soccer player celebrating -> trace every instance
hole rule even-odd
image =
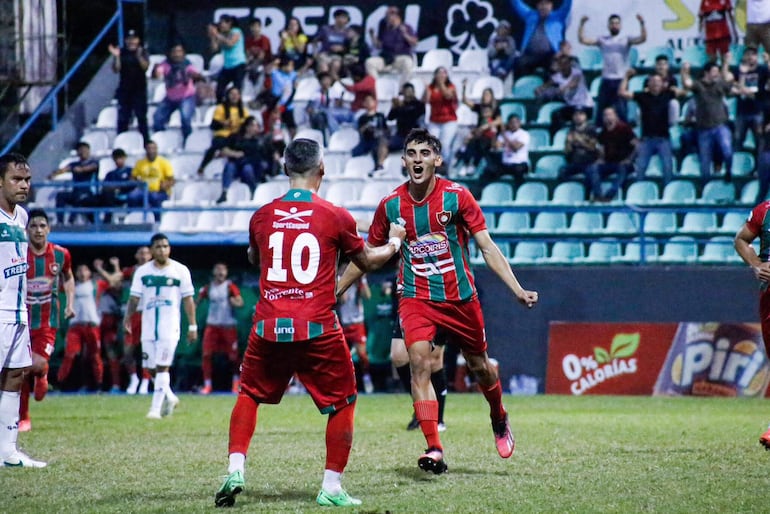
[[[431,382],[432,342],[439,327],[447,332],[449,339],[460,347],[469,367],[477,378],[490,409],[490,416],[498,453],[503,459],[512,456],[515,445],[506,410],[502,404],[502,390],[498,375],[488,357],[483,318],[468,260],[468,238],[473,237],[489,268],[495,272],[522,304],[531,307],[538,301],[538,292],[526,290],[519,283],[505,258],[489,235],[481,209],[468,190],[458,184],[436,176],[435,171],[442,163],[440,141],[425,130],[413,129],[406,138],[402,160],[410,179],[380,201],[374,215],[368,238],[368,245],[377,246],[387,239],[387,229],[390,223],[399,222],[405,225],[407,236],[402,248],[397,290],[400,291],[399,313],[412,374],[412,392],[415,413],[429,448],[417,459],[420,469],[438,474],[447,470],[438,429],[438,402]],[[345,291],[363,272],[351,263],[338,284],[338,291]]]
[[[76,281],[75,285],[74,304],[75,315],[70,322],[66,337],[65,353],[56,378],[60,384],[65,382],[70,374],[75,357],[82,352],[83,357],[90,361],[96,391],[100,391],[103,377],[103,363],[101,355],[100,319],[96,297],[97,287],[90,269],[87,265],[81,264],[76,267],[75,276]]]
[[[48,374],[50,357],[54,349],[56,337],[60,324],[60,292],[65,291],[65,318],[74,317],[74,277],[72,272],[70,252],[65,248],[47,241],[50,230],[49,218],[44,210],[32,209],[29,213],[27,232],[29,243],[27,253],[27,289],[28,323],[30,334],[33,363],[22,385],[20,401],[20,411],[19,432],[31,431],[31,421],[29,413],[29,396],[33,389],[35,401],[42,401],[48,390]]]
[[[0,156],[0,266],[2,270],[0,277],[0,461],[4,467],[24,467],[41,468],[46,466],[45,462],[35,460],[18,450],[17,444],[20,401],[20,394],[25,372],[32,364],[26,300],[27,277],[27,237],[25,233],[28,217],[26,212],[19,204],[25,202],[29,194],[31,174],[26,158],[18,154],[10,153]]]
[[[232,385],[231,390],[234,394],[238,393],[240,381],[239,366],[237,322],[233,308],[243,307],[244,301],[239,289],[228,277],[228,269],[225,263],[215,263],[212,274],[214,279],[207,285],[200,289],[196,302],[198,304],[205,299],[209,299],[209,305],[202,343],[202,372],[205,386],[200,390],[200,394],[207,395],[212,392],[212,376],[213,372],[212,359],[214,353],[226,353],[232,369]]]
[[[140,301],[142,302],[142,325],[141,340],[143,360],[143,367],[150,370],[155,385],[150,409],[146,417],[150,419],[160,419],[164,416],[171,414],[180,401],[171,388],[169,371],[180,336],[181,313],[179,307],[183,307],[189,321],[187,340],[191,345],[197,338],[196,311],[193,297],[195,292],[189,269],[179,262],[170,258],[171,247],[167,235],[157,232],[151,239],[150,249],[152,260],[137,268],[133,276],[124,322],[124,330],[128,333],[132,332],[131,319]]]
[[[244,463],[249,444],[255,430],[259,405],[279,403],[290,379],[296,373],[321,413],[329,415],[326,430],[326,460],[322,487],[315,501],[322,506],[352,506],[361,504],[360,500],[351,497],[341,486],[341,476],[347,463],[352,444],[356,387],[350,352],[334,312],[337,261],[339,253],[350,259],[361,269],[370,270],[382,265],[398,251],[404,236],[403,228],[392,224],[385,245],[377,247],[366,246],[356,231],[356,222],[348,212],[317,196],[324,172],[321,147],[314,141],[298,137],[284,151],[285,171],[290,180],[290,191],[255,212],[250,222],[248,255],[251,263],[260,268],[260,288],[262,296],[256,307],[254,323],[243,360],[240,391],[231,416],[229,438],[229,475],[215,495],[215,505],[221,507],[232,506],[244,486]]]

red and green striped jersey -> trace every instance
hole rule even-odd
[[[71,272],[71,257],[68,250],[58,245],[49,242],[41,255],[34,254],[31,245],[28,249],[27,256],[28,267],[27,272],[27,303],[30,329],[49,328],[59,328],[59,315],[60,309],[59,294],[63,286],[63,278]]]
[[[364,250],[364,242],[357,232],[355,219],[344,209],[336,206],[308,190],[291,189],[282,197],[276,199],[257,210],[250,220],[250,247],[259,254],[261,296],[254,315],[255,333],[264,339],[280,342],[290,342],[307,340],[337,329],[339,324],[334,313],[337,261],[340,254],[351,256]]]
[[[381,246],[388,241],[390,222],[403,224],[408,234],[400,250],[399,289],[403,297],[437,301],[465,301],[477,294],[469,262],[468,242],[471,235],[486,229],[485,219],[479,205],[468,190],[462,185],[437,176],[434,190],[421,202],[414,201],[408,192],[408,182],[401,185],[390,194],[382,199],[375,212],[367,241],[374,246]]]

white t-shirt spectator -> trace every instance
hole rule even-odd
[[[573,66],[570,76],[564,77],[560,71],[551,76],[551,80],[558,86],[562,92],[563,97],[565,101],[569,106],[578,107],[593,107],[594,103],[593,99],[587,87],[584,75],[581,69]],[[569,86],[564,89],[564,85],[569,83],[574,80],[577,85]]]
[[[629,67],[629,57],[631,45],[629,36],[620,35],[614,36],[606,35],[598,38],[598,45],[601,51],[603,60],[602,78],[609,79],[622,80]]]
[[[770,1],[766,0],[747,0],[746,19],[747,23],[756,24],[770,23]]]
[[[521,128],[515,131],[506,130],[497,137],[502,149],[502,162],[504,165],[519,164],[529,164],[530,134],[525,130]],[[510,145],[506,144],[506,140],[519,142],[523,144],[518,150],[514,150]]]

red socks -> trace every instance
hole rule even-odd
[[[495,421],[500,420],[507,414],[502,404],[502,390],[499,378],[494,385],[488,388],[480,387],[482,392],[489,404],[490,408],[490,418]]]
[[[343,472],[347,464],[352,445],[354,426],[354,420],[355,404],[350,404],[330,414],[327,422],[326,435],[326,460],[325,469],[341,473]]]
[[[243,393],[239,394],[231,415],[229,433],[229,442],[228,451],[230,454],[235,453],[247,454],[249,445],[257,424],[257,411],[259,404],[247,395]]]
[[[444,451],[440,440],[438,429],[438,402],[435,400],[420,400],[413,403],[415,414],[425,438],[429,448],[437,448]]]

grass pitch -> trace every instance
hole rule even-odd
[[[770,418],[770,404],[761,400],[686,398],[608,397],[505,397],[517,441],[516,454],[507,461],[497,457],[484,399],[476,394],[449,395],[446,418],[448,429],[442,436],[449,472],[439,477],[420,471],[415,462],[426,445],[421,433],[404,430],[412,409],[406,395],[362,396],[358,403],[354,446],[343,483],[347,490],[365,503],[346,512],[378,513],[641,512],[690,513],[768,512],[770,508],[770,455],[757,442]],[[213,497],[226,471],[228,419],[235,397],[181,395],[182,403],[173,417],[157,421],[145,420],[150,397],[52,395],[32,407],[33,432],[20,434],[20,446],[36,458],[47,460],[50,466],[42,470],[0,469],[3,513],[37,512],[52,513],[202,512],[214,510]],[[246,466],[246,489],[236,500],[235,509],[253,512],[319,512],[314,500],[320,486],[324,461],[324,429],[326,417],[318,414],[308,396],[291,397],[278,406],[262,406]]]

